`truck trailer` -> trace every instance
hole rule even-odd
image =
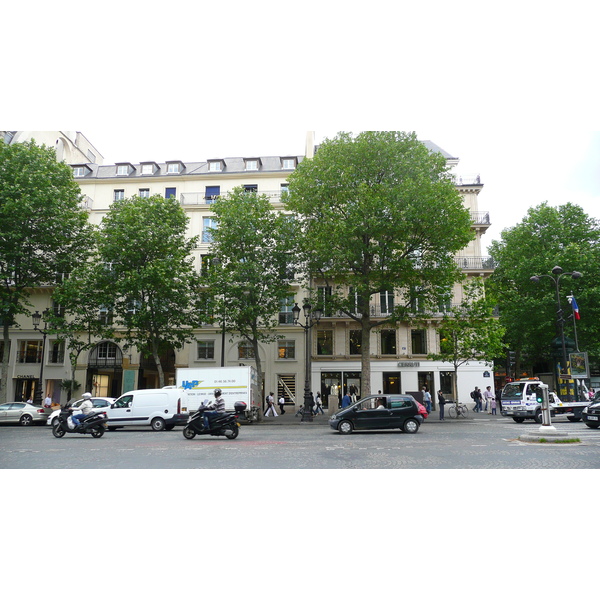
[[[251,366],[233,367],[180,368],[176,370],[176,387],[186,391],[188,404],[187,409],[189,413],[198,409],[201,404],[206,404],[214,400],[214,390],[217,388],[221,389],[227,412],[235,412],[234,404],[240,400],[246,404],[245,416],[248,421],[258,421],[261,396],[258,387],[258,379],[256,369]]]

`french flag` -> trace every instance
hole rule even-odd
[[[580,320],[580,316],[579,309],[578,305],[574,296],[570,295],[571,296],[568,296],[569,301],[571,304],[573,311],[574,316],[576,320]]]

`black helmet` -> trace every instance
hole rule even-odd
[[[215,397],[216,397],[220,396],[222,392],[220,388],[216,388],[214,391],[214,393]]]

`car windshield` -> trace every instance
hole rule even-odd
[[[510,383],[506,384],[502,392],[502,398],[521,398],[523,390],[525,383]]]

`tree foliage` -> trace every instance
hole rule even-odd
[[[69,273],[75,265],[85,259],[86,247],[84,240],[89,230],[86,213],[80,206],[80,189],[73,178],[72,169],[65,164],[57,162],[54,150],[31,142],[20,144],[7,145],[0,141],[0,320],[3,326],[4,347],[8,349],[9,327],[14,325],[16,316],[30,313],[29,289],[45,284],[54,284],[58,274]],[[8,370],[8,353],[4,353],[0,383],[0,401],[5,401]]]
[[[164,385],[164,374],[160,354],[172,348],[180,348],[194,337],[192,329],[200,324],[202,317],[197,305],[199,281],[191,253],[197,242],[196,238],[186,239],[188,218],[175,198],[167,199],[157,195],[146,198],[135,197],[114,201],[101,226],[98,245],[101,266],[96,272],[96,284],[106,300],[107,308],[114,314],[114,326],[120,329],[119,334],[128,345],[135,346],[145,356],[152,356],[157,367],[160,385]]]
[[[470,216],[450,176],[444,156],[429,151],[412,133],[371,131],[356,135],[342,133],[321,145],[313,159],[303,161],[290,177],[290,196],[286,206],[298,215],[302,233],[302,254],[310,274],[321,278],[332,291],[328,308],[342,312],[362,325],[362,394],[370,392],[370,331],[374,326],[410,319],[414,309],[413,300],[418,296],[421,310],[434,307],[461,276],[454,260],[455,254],[473,239]],[[396,291],[402,300],[385,320],[371,318],[370,299],[373,294]]]
[[[529,209],[522,222],[502,232],[501,239],[491,242],[490,253],[498,265],[490,280],[490,287],[498,298],[501,322],[506,328],[506,344],[517,353],[517,362],[552,359],[551,342],[557,335],[557,311],[555,283],[543,276],[537,284],[529,280],[534,275],[549,275],[555,266],[560,266],[565,272],[580,271],[584,276],[575,280],[567,276],[560,279],[561,302],[566,321],[565,332],[567,336],[574,337],[571,313],[566,296],[573,292],[581,311],[581,320],[577,322],[577,334],[580,348],[600,360],[600,273],[598,269],[600,262],[600,223],[586,214],[581,207],[570,203],[557,207],[544,203]]]
[[[228,194],[219,198],[212,206],[218,226],[212,231],[212,261],[207,267],[205,281],[214,299],[213,313],[228,332],[238,335],[252,346],[260,385],[262,384],[262,370],[258,342],[272,343],[278,336],[275,331],[279,324],[278,317],[282,304],[291,293],[291,284],[294,278],[294,244],[296,225],[290,216],[280,212],[275,212],[267,196],[236,188]]]
[[[440,339],[440,352],[427,355],[432,360],[452,363],[455,374],[454,380],[454,399],[459,400],[458,379],[458,371],[459,367],[473,361],[482,361],[492,363],[493,359],[502,354],[504,347],[504,328],[493,314],[494,302],[485,295],[484,284],[481,280],[475,279],[467,282],[463,287],[463,299],[459,304],[452,307],[438,324]]]

